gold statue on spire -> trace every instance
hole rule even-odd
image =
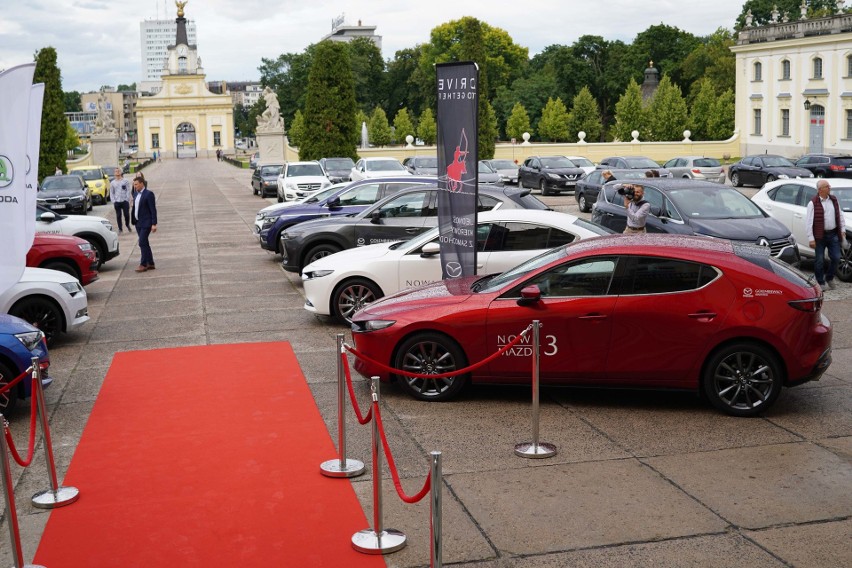
[[[176,0],[175,3],[178,9],[177,13],[177,17],[179,18],[183,18],[184,16],[184,8],[188,1],[189,0],[180,1]]]

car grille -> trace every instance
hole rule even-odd
[[[768,246],[770,250],[770,254],[773,256],[779,255],[783,249],[792,245],[792,242],[790,238],[785,238],[773,240],[769,241],[768,239],[763,238],[755,243],[761,246]]]
[[[71,197],[60,197],[58,198],[40,198],[36,201],[46,204],[51,204],[68,203],[71,201]]]
[[[304,183],[302,184],[297,184],[298,189],[306,191],[312,191],[319,190],[322,184],[318,183]]]

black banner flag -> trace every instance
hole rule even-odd
[[[438,180],[438,207],[440,250],[444,279],[476,274],[476,225],[478,170],[478,66],[473,62],[436,64]]]

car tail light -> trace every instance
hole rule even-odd
[[[702,173],[700,169],[698,168],[694,168],[690,171],[695,174],[700,174]]]
[[[841,165],[834,164],[832,164],[828,166],[831,171],[846,171],[846,167]]]
[[[815,313],[820,311],[823,301],[822,295],[818,297],[800,300],[796,300],[788,302],[789,305],[795,309],[806,312]]]

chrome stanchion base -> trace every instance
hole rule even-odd
[[[535,459],[548,458],[556,455],[557,451],[555,445],[548,443],[540,443],[536,444],[532,442],[524,442],[516,445],[514,449],[515,454],[520,457]]]
[[[53,509],[71,504],[78,500],[79,496],[79,490],[74,487],[59,487],[56,491],[50,490],[46,490],[33,495],[32,499],[32,503],[34,507],[45,509]]]
[[[400,550],[406,546],[406,535],[398,530],[392,529],[386,529],[380,533],[376,533],[371,529],[366,529],[355,533],[352,537],[352,545],[355,550],[367,554],[389,554]]]
[[[337,478],[349,478],[361,475],[366,472],[364,463],[360,461],[351,459],[345,459],[341,468],[341,460],[339,458],[323,462],[320,466],[321,474],[325,476]]]

